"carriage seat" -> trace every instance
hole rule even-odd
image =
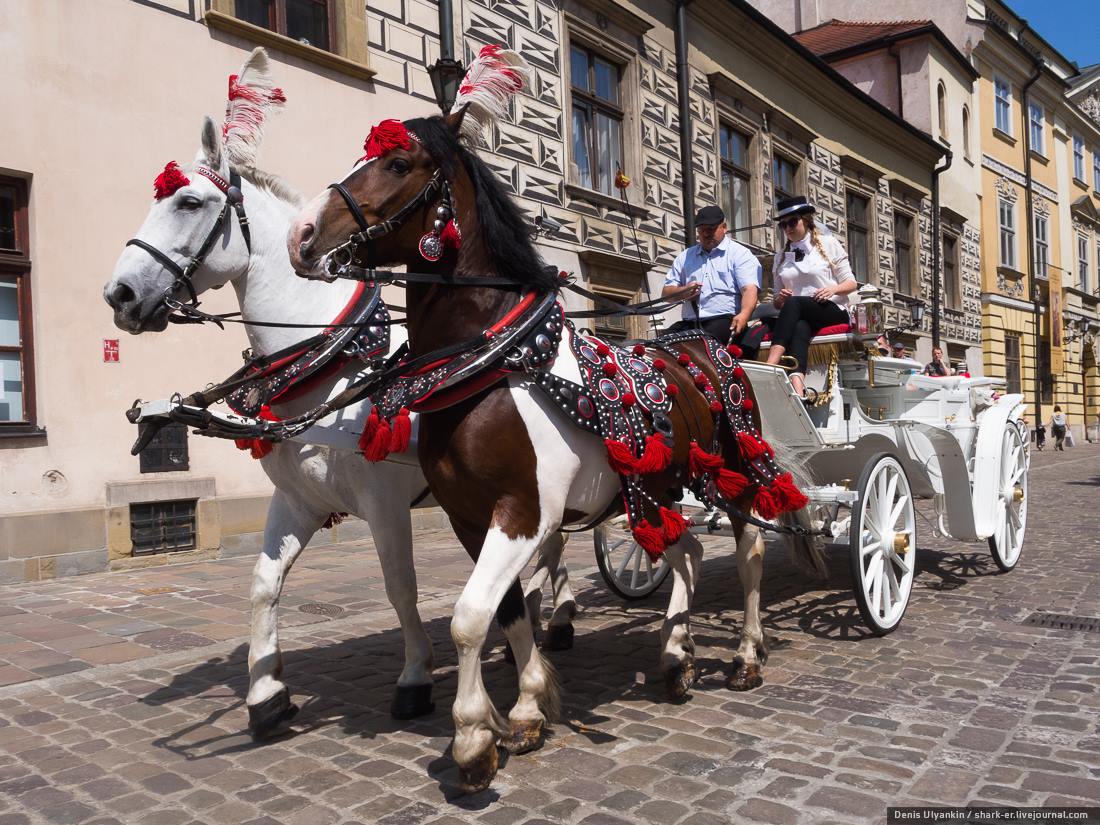
[[[851,323],[844,323],[823,327],[811,341],[811,345],[815,344],[836,343],[849,340],[849,335],[852,329]],[[770,347],[771,336],[770,331],[765,334],[760,348],[763,349]]]

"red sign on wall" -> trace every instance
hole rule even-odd
[[[119,339],[103,339],[103,361],[106,363],[118,363],[120,359],[119,356],[120,352],[119,347]]]

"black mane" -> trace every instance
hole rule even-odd
[[[447,178],[452,179],[457,170],[456,161],[460,162],[472,182],[476,195],[476,207],[484,245],[498,275],[541,290],[556,290],[562,286],[555,270],[548,270],[531,240],[531,229],[521,212],[492,170],[473,152],[464,147],[440,116],[407,120],[405,126],[418,137],[419,142],[440,167]]]

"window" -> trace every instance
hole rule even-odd
[[[1074,178],[1083,182],[1086,180],[1085,173],[1085,163],[1084,142],[1082,138],[1075,136],[1073,140]]]
[[[773,183],[775,191],[775,200],[793,197],[797,186],[798,164],[784,156],[776,154],[773,158],[772,170],[773,174]]]
[[[749,170],[749,149],[751,140],[750,136],[721,123],[719,135],[720,143],[722,203],[732,235],[738,240],[748,242],[752,233],[747,227],[752,226],[751,209],[751,176]]]
[[[1011,110],[1011,87],[1008,81],[998,77],[994,79],[995,101],[995,128],[1008,135],[1012,135]]]
[[[913,263],[913,218],[905,213],[894,211],[895,266],[897,281],[897,290],[903,294],[911,296],[914,294],[912,281]]]
[[[942,239],[943,255],[943,286],[945,297],[945,305],[950,308],[961,309],[961,298],[958,274],[958,239],[954,236],[945,234]]]
[[[939,136],[945,140],[948,136],[948,132],[946,108],[946,90],[944,85],[941,81],[937,87],[937,109]]]
[[[965,158],[971,158],[970,133],[970,115],[968,107],[964,106],[962,110],[963,149]]]
[[[0,431],[22,432],[35,427],[30,268],[28,233],[28,182],[18,178],[0,177]]]
[[[1031,150],[1041,155],[1045,155],[1044,136],[1044,115],[1042,106],[1032,102],[1029,106],[1030,148]]]
[[[1005,358],[1007,393],[1021,393],[1020,334],[1005,334]]]
[[[999,200],[998,204],[999,216],[999,265],[1016,269],[1015,225],[1015,204],[1005,200]]]
[[[846,213],[848,226],[847,237],[850,264],[856,279],[865,284],[869,279],[869,198],[849,191],[846,195]]]
[[[1093,152],[1093,168],[1094,178],[1093,187],[1096,192],[1100,194],[1100,150],[1098,150]]]
[[[1046,217],[1036,214],[1034,218],[1034,244],[1035,276],[1042,278],[1048,278],[1049,251],[1048,222]]]
[[[135,503],[130,505],[131,538],[133,545],[132,553],[136,556],[156,553],[192,550],[196,548],[196,499]]]
[[[614,177],[623,165],[623,117],[620,83],[621,70],[620,66],[579,45],[572,45],[570,54],[573,162],[576,166],[578,185],[609,195],[614,195]]]
[[[331,8],[329,0],[235,0],[235,16],[240,19],[306,44],[328,51],[332,51],[331,33],[332,29]]]
[[[1086,292],[1088,291],[1088,242],[1085,236],[1077,236],[1078,274],[1078,281],[1077,288]]]

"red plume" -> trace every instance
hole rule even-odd
[[[371,129],[364,143],[365,154],[360,160],[370,160],[381,156],[394,149],[400,148],[408,150],[411,144],[408,131],[401,121],[394,119],[386,119]]]
[[[161,200],[172,195],[181,188],[190,184],[190,180],[186,176],[175,161],[170,161],[156,178],[154,182],[154,194],[157,201]]]

